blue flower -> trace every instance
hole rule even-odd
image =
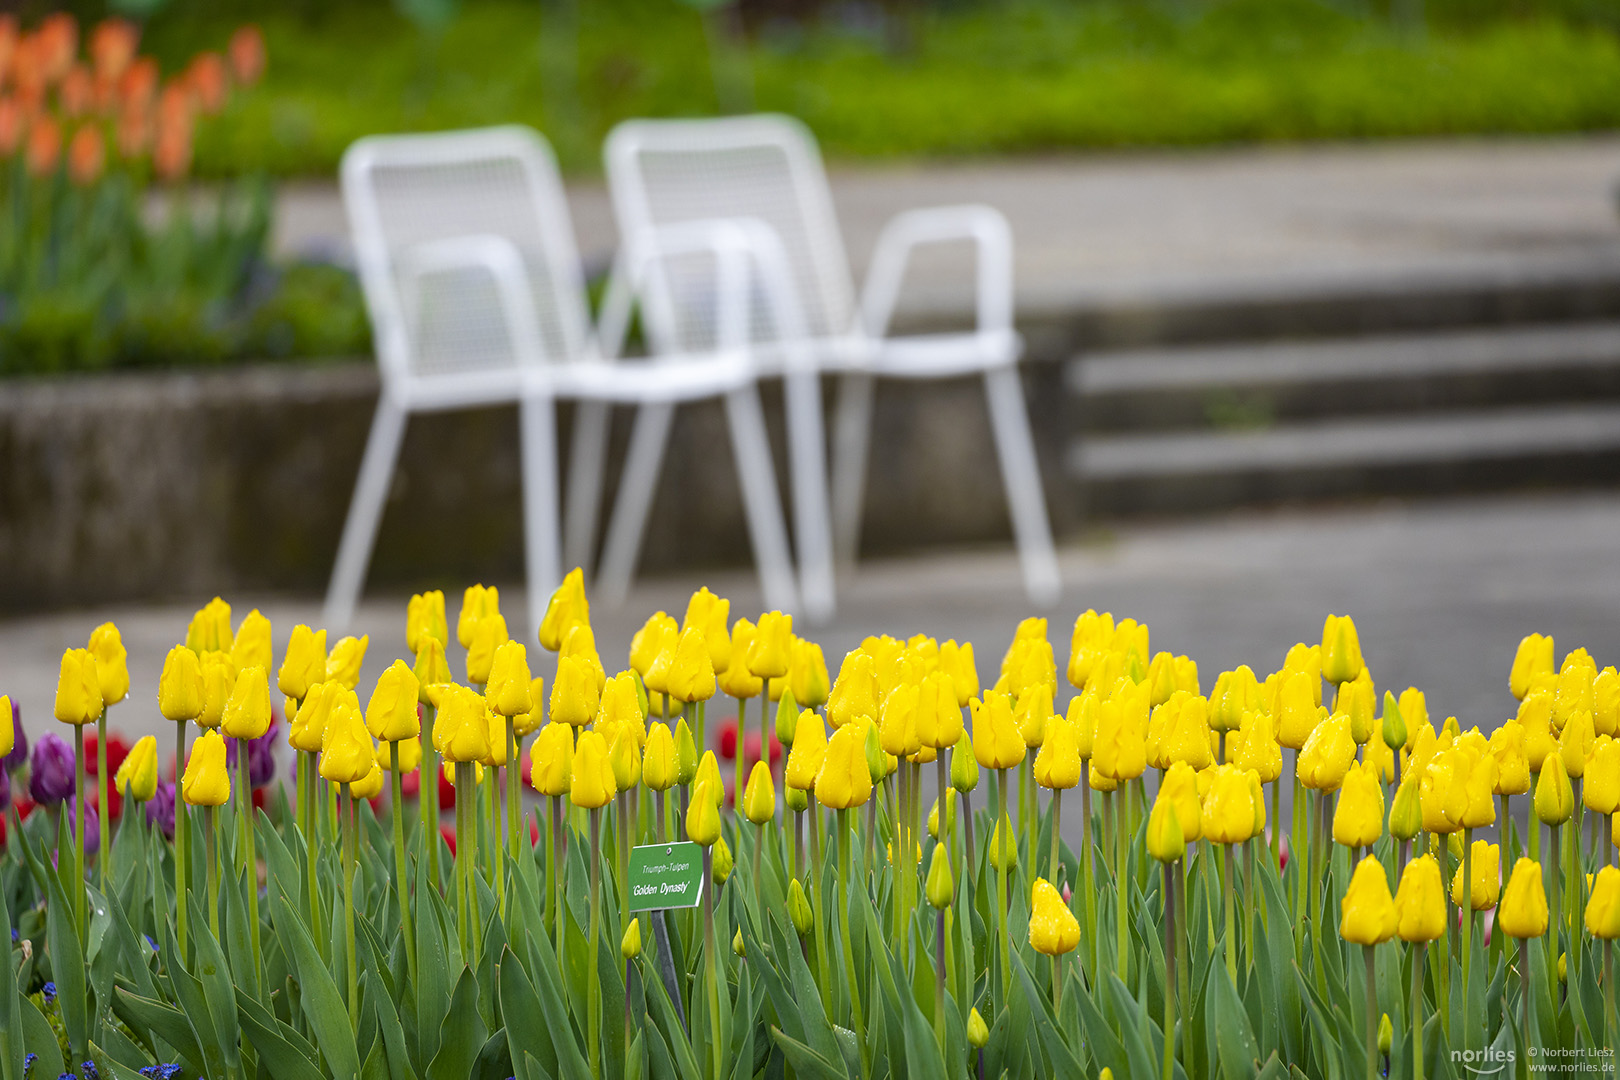
[[[47,981],[42,988],[42,993],[45,1001],[48,1005],[54,1002],[57,995],[57,987],[54,981]]]
[[[141,1076],[150,1078],[154,1080],[158,1075],[156,1066],[143,1066],[138,1071]]]
[[[11,940],[13,944],[17,943],[19,940],[19,932],[15,929],[11,929]]]
[[[87,1059],[81,1063],[81,1072],[86,1080],[100,1080],[99,1071],[93,1060]]]
[[[143,934],[143,937],[150,950],[155,953],[159,950],[156,942],[151,936]]]
[[[31,1052],[25,1055],[23,1073],[25,1080],[38,1058],[37,1054]]]
[[[172,1080],[180,1074],[182,1070],[180,1065],[176,1063],[168,1063],[163,1065],[159,1066],[158,1076],[160,1080]]]
[[[66,1072],[59,1074],[57,1080],[79,1080],[77,1074],[70,1072]]]

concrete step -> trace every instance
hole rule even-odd
[[[1252,504],[1392,494],[1444,494],[1513,488],[1620,482],[1620,403],[1520,407],[1294,423],[1253,431],[1212,431],[1079,437],[1071,445],[1066,466],[1079,484],[1087,513],[1177,513]]]
[[[1499,406],[1620,399],[1620,321],[1595,321],[1297,342],[1102,351],[1079,355],[1065,368],[1065,384],[1078,399],[1082,428],[1091,433],[1203,427],[1230,428],[1265,427],[1281,421],[1319,419],[1337,416],[1475,409]]]

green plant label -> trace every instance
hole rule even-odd
[[[694,842],[680,842],[632,847],[628,873],[631,911],[695,907],[699,902],[704,884],[702,847]]]

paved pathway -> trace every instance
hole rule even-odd
[[[1371,288],[1399,291],[1415,280],[1478,284],[1620,268],[1620,225],[1613,192],[1620,177],[1620,135],[1509,140],[1440,140],[1191,151],[1163,151],[890,166],[834,167],[833,189],[852,263],[862,270],[881,224],[904,208],[978,201],[996,205],[1011,218],[1016,238],[1020,306],[1027,313],[1071,310],[1078,306],[1197,301]],[[343,214],[330,184],[303,184],[282,190],[276,243],[285,251],[346,252]],[[615,242],[611,209],[600,181],[570,184],[569,197],[581,249],[594,266],[604,266]],[[946,257],[920,275],[913,308],[959,307],[969,294],[957,283],[967,264]]]

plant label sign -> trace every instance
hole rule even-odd
[[[699,902],[704,884],[703,848],[694,841],[637,846],[632,848],[629,865],[629,911],[639,911],[696,907]]]

